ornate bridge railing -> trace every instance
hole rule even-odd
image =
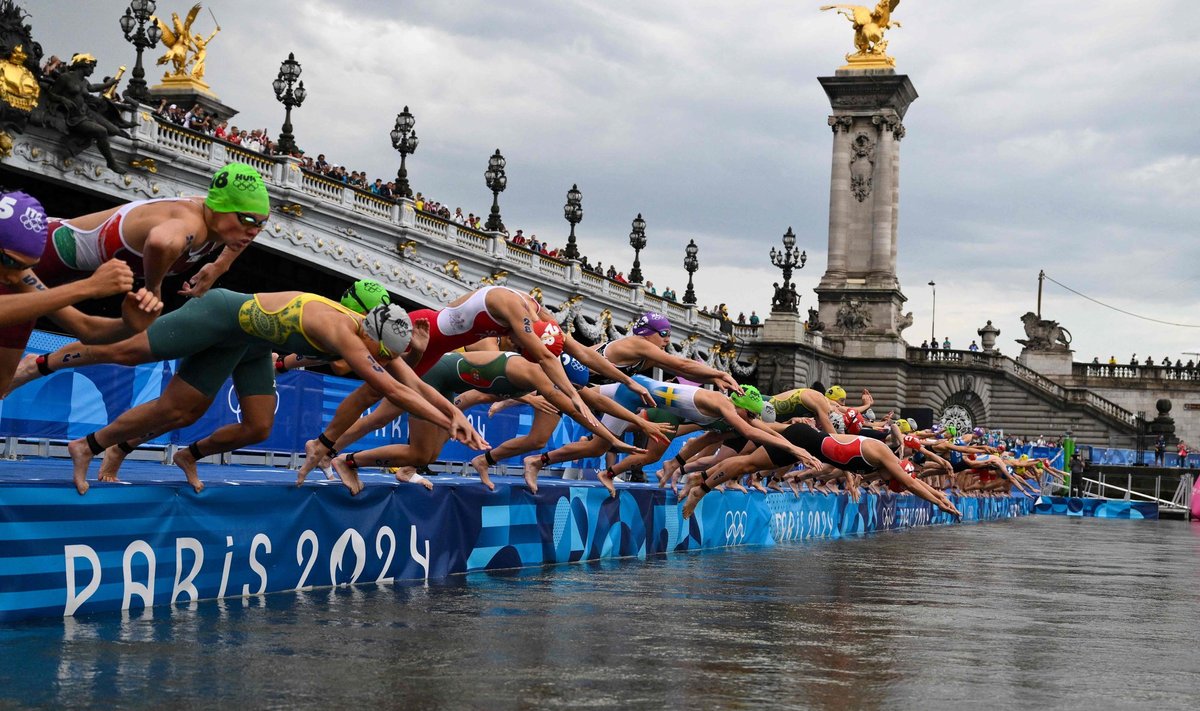
[[[1077,378],[1097,378],[1127,380],[1138,380],[1200,383],[1200,367],[1117,364],[1074,363],[1072,367],[1072,375]]]

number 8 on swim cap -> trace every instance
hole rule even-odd
[[[238,212],[267,215],[270,211],[269,197],[261,176],[255,168],[246,164],[234,162],[226,165],[214,175],[204,204],[216,213],[234,213]]]

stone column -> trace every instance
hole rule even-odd
[[[890,117],[885,114],[875,114],[870,120],[877,129],[877,139],[875,157],[871,215],[872,225],[870,240],[869,282],[873,285],[889,285],[889,276],[894,275],[890,263],[893,205],[892,182],[893,150],[894,146],[888,125]]]
[[[848,239],[850,184],[850,130],[853,124],[853,118],[848,116],[828,116],[828,122],[833,132],[833,147],[832,154],[827,271],[821,282],[839,283],[846,275],[846,247]]]

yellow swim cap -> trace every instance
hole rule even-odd
[[[912,427],[906,419],[901,419],[896,423],[898,427],[903,434],[908,434],[912,432]]]
[[[840,385],[833,385],[825,393],[828,398],[839,402],[845,400],[847,396],[846,392]]]

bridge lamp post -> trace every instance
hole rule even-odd
[[[413,128],[415,124],[415,119],[406,105],[401,113],[397,115],[394,128],[389,134],[394,149],[401,153],[401,164],[397,173],[397,193],[399,197],[412,199],[413,193],[410,187],[406,165],[406,156],[415,153],[419,140]]]
[[[699,269],[698,254],[698,248],[693,239],[690,239],[685,251],[684,267],[689,276],[688,283],[683,299],[683,303],[693,305],[697,303],[697,299],[694,291],[693,280],[693,275]]]
[[[277,99],[285,106],[285,119],[276,149],[277,154],[290,155],[296,152],[297,148],[292,131],[291,114],[292,107],[300,107],[307,95],[302,80],[296,85],[302,70],[300,63],[294,59],[294,53],[289,53],[288,58],[282,62],[277,78],[271,83]]]
[[[796,237],[790,226],[782,238],[784,248],[781,252],[773,246],[770,251],[770,257],[772,264],[783,271],[783,283],[779,291],[775,296],[775,301],[779,306],[781,311],[798,313],[798,306],[797,299],[793,298],[794,288],[791,282],[792,270],[804,269],[807,259],[806,251],[802,252],[795,247]]]
[[[507,183],[505,170],[506,160],[497,148],[495,152],[489,159],[488,168],[484,174],[486,186],[493,192],[493,203],[490,214],[485,226],[485,230],[491,232],[499,232],[503,230],[498,200],[499,193],[505,190]]]
[[[142,103],[148,102],[149,98],[142,60],[144,50],[154,48],[161,38],[161,31],[156,22],[146,27],[156,9],[155,0],[132,0],[119,22],[125,38],[136,47],[136,60],[131,79],[125,93],[126,98]]]
[[[643,275],[640,266],[640,251],[646,247],[647,239],[645,232],[646,223],[639,212],[636,218],[632,222],[632,229],[629,236],[630,245],[635,249],[635,257],[629,279],[631,283],[637,284],[643,282]]]
[[[936,283],[932,280],[927,283],[932,288],[932,306],[931,329],[931,345],[936,342]]]
[[[582,195],[576,184],[574,184],[567,194],[567,201],[564,207],[564,216],[571,226],[567,244],[564,254],[567,260],[579,260],[580,254],[576,243],[575,226],[582,220],[583,212],[581,203]]]

